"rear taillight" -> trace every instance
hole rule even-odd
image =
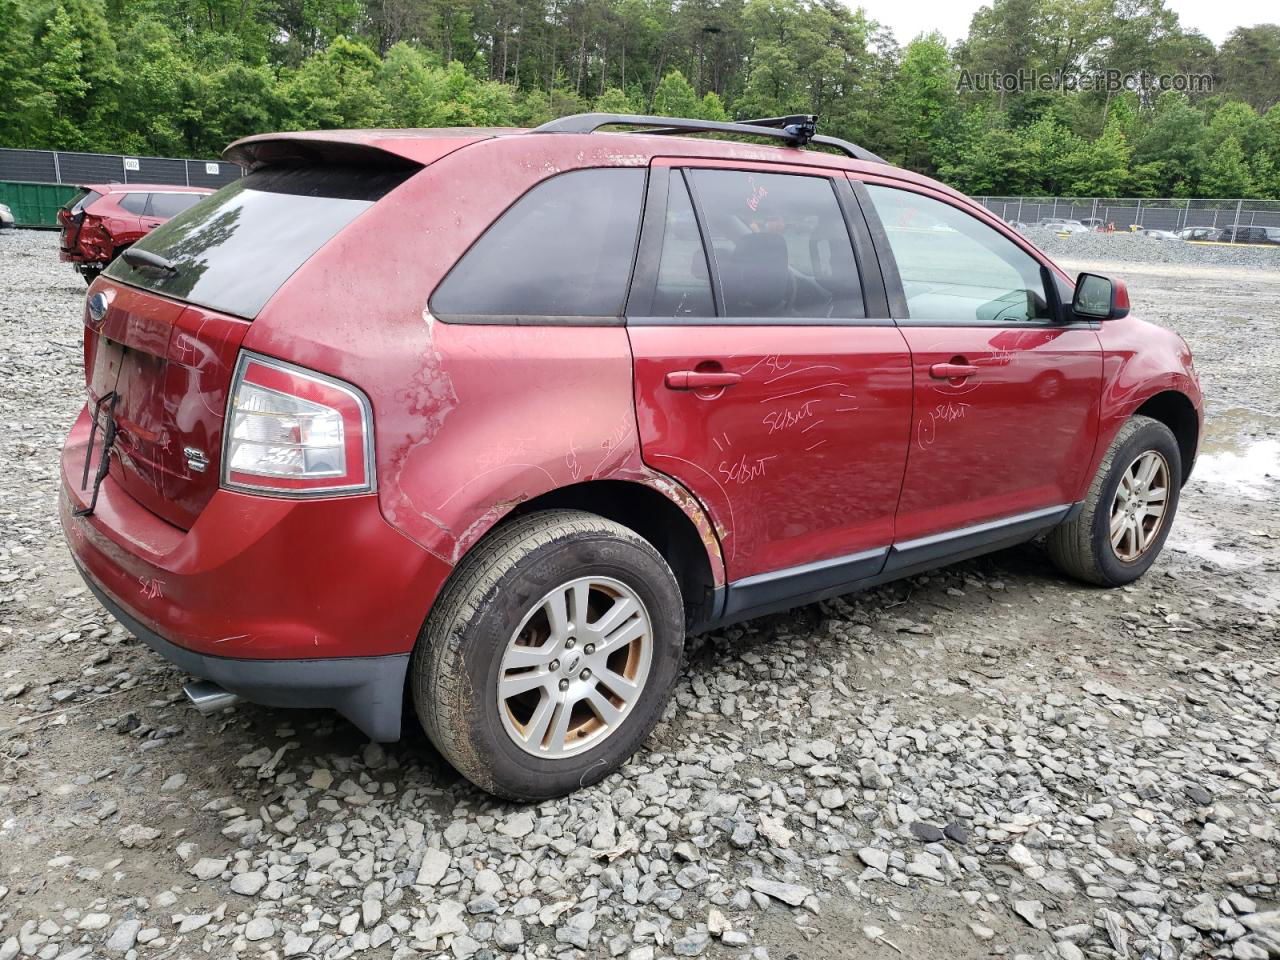
[[[222,467],[222,484],[230,489],[298,496],[321,496],[365,493],[374,490],[371,406],[363,393],[347,383],[277,360],[243,351],[235,373],[225,427]]]

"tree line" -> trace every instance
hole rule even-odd
[[[967,37],[951,47],[937,34],[920,35],[901,46],[888,30],[840,0],[0,0],[0,145],[151,155],[212,156],[237,137],[271,130],[385,126],[532,126],[557,116],[589,110],[721,119],[817,112],[822,132],[851,139],[894,162],[933,174],[972,194],[1280,197],[1280,24],[1240,27],[1217,48],[1158,0],[995,0],[974,15]],[[988,77],[1076,77],[1110,70],[1133,77],[1131,89],[1051,89],[1054,80],[1017,87],[959,81]],[[1202,88],[1159,90],[1157,77],[1208,77]]]

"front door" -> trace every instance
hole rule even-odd
[[[910,427],[911,375],[907,344],[890,319],[878,271],[868,271],[870,244],[847,181],[812,168],[769,165],[677,166],[657,160],[652,170],[643,237],[626,318],[635,364],[636,404],[643,456],[650,466],[681,481],[705,503],[720,536],[730,583],[726,614],[755,611],[879,572],[890,543]]]
[[[976,539],[1052,525],[1083,492],[1096,434],[1102,374],[1101,348],[1093,324],[1062,321],[1051,269],[998,229],[927,189],[868,182],[865,194],[881,223],[901,286],[890,276],[891,300],[898,291],[897,319],[912,352],[915,386],[915,413],[896,531],[899,545],[983,527]]]

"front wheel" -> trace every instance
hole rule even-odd
[[[1061,571],[1087,582],[1110,587],[1129,583],[1143,575],[1159,555],[1173,522],[1179,500],[1182,471],[1180,451],[1173,433],[1164,424],[1144,416],[1134,416],[1121,428],[1100,465],[1080,513],[1075,518],[1052,531],[1047,540],[1051,558]]]
[[[659,720],[678,672],[684,639],[683,609],[678,585],[668,565],[650,544],[626,527],[587,512],[557,510],[534,513],[506,524],[480,543],[456,569],[423,629],[413,658],[412,687],[417,714],[429,738],[457,770],[484,790],[515,800],[540,800],[560,796],[603,779],[633,754]]]

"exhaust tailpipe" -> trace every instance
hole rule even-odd
[[[233,706],[240,701],[240,697],[209,681],[203,680],[197,680],[184,685],[183,691],[190,701],[193,707],[202,715],[210,715],[225,708]]]

